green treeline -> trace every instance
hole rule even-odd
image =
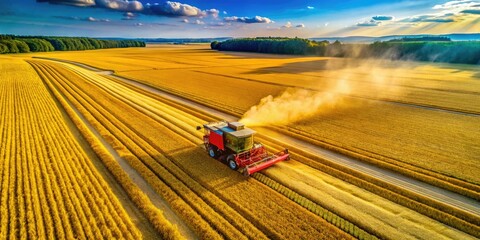
[[[113,48],[140,47],[145,47],[145,42],[132,40],[104,40],[82,37],[53,37],[31,36],[0,35],[0,54],[5,53],[20,53],[37,52],[60,51],[90,50],[96,49]]]
[[[237,51],[282,54],[309,55],[339,57],[368,58],[382,58],[394,60],[407,60],[454,63],[476,64],[480,64],[480,41],[451,41],[448,39],[436,39],[432,42],[425,39],[405,39],[383,42],[377,42],[370,44],[343,44],[337,41],[333,43],[326,41],[317,42],[312,40],[296,38],[268,38],[251,38],[233,39],[221,42],[211,42],[211,48],[222,51]]]
[[[258,38],[251,38],[231,39],[226,41],[220,42],[215,41],[211,43],[211,48],[223,51],[239,51],[252,52],[269,53],[284,54],[307,55],[323,55],[328,47],[329,43],[328,41],[317,42],[306,39],[296,38],[274,38],[270,37],[266,38],[256,37]]]

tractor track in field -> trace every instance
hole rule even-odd
[[[91,131],[96,138],[106,149],[130,178],[148,197],[153,204],[153,205],[162,210],[163,214],[167,220],[176,225],[180,233],[188,239],[199,239],[192,230],[175,212],[170,206],[165,199],[164,199],[158,194],[156,192],[146,180],[116,152],[113,146],[109,144],[95,128],[73,104],[64,94],[59,91],[62,96],[64,101],[66,102],[79,118],[84,125]],[[89,71],[92,68],[85,65],[81,67],[88,67]],[[146,237],[156,237],[150,234]],[[142,213],[134,213],[138,215]],[[109,171],[105,169],[104,171]],[[136,211],[141,211],[137,209]]]
[[[376,178],[391,184],[396,185],[420,195],[437,201],[447,205],[470,213],[480,217],[480,202],[463,196],[405,176],[392,171],[386,170],[360,161],[319,147],[301,140],[277,132],[270,129],[258,128],[259,133],[263,136],[285,144],[299,148],[313,154],[318,155],[343,166],[362,173]],[[237,117],[224,112],[219,111],[180,96],[174,95],[132,80],[110,74],[112,77],[123,82],[128,85],[132,85],[139,88],[174,102],[177,102],[193,109],[201,110],[207,114],[228,120],[237,120]],[[82,67],[86,66],[82,64],[77,64],[71,61],[67,62]],[[97,70],[89,66],[88,70]]]

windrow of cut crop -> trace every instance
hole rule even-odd
[[[12,239],[45,238],[107,238],[112,237],[128,239],[141,239],[141,233],[134,225],[116,197],[107,187],[106,183],[91,163],[77,140],[70,132],[51,96],[41,81],[29,65],[19,60],[15,60],[10,63],[2,63],[2,68],[12,66],[0,83],[1,96],[5,96],[8,105],[4,113],[7,121],[2,122],[2,129],[9,131],[2,138],[2,156],[0,160],[2,167],[2,189],[9,189],[9,193],[2,192],[0,196],[2,204],[2,212],[0,216],[2,224],[0,232],[1,238],[8,237]],[[3,142],[7,143],[4,151]]]
[[[158,142],[155,144],[155,148],[151,149],[147,149],[148,145],[149,147],[149,142],[141,144],[141,146],[144,151],[148,150],[151,157],[152,154],[158,156],[152,156],[156,160],[165,165],[161,166],[165,166],[168,171],[174,174],[182,174],[184,175],[182,179],[182,181],[192,189],[197,189],[201,190],[200,185],[198,185],[193,181],[187,181],[183,178],[188,179],[188,174],[186,175],[182,173],[181,169],[176,169],[175,171],[175,165],[169,164],[168,158],[162,159],[163,153],[161,152],[155,152],[155,149],[161,150],[163,148],[159,146],[166,143],[162,143]],[[148,126],[148,121],[152,122],[152,117],[154,117],[151,113],[147,113],[145,109],[142,110],[144,110],[143,114],[146,116],[142,118],[141,114],[137,114],[133,115],[138,119],[134,120],[133,119],[129,120],[128,121],[128,117],[124,116],[120,117],[118,113],[116,115],[128,123],[131,123],[135,121],[139,122],[139,119],[142,119],[142,125],[144,125]],[[134,139],[135,143],[142,140],[145,136],[141,137],[140,139],[138,135],[137,135],[131,130],[129,130],[133,128],[132,126],[125,126],[125,128],[122,128],[120,132],[125,132],[126,134],[130,134],[127,140],[126,137],[121,137],[122,141],[127,142],[129,138],[130,139]],[[109,98],[108,103],[110,107],[108,110],[113,111],[113,106],[120,105],[121,105],[124,100],[120,101],[116,101],[115,99],[111,98]],[[248,217],[254,219],[259,217],[257,217],[251,213],[247,212],[244,211],[248,209],[241,210],[243,206],[237,206],[234,208],[238,211],[241,211],[243,216],[246,212]],[[282,229],[281,231],[283,235],[287,232],[284,231],[291,231],[290,235],[293,234],[299,230],[291,229]],[[270,234],[274,234],[271,232],[275,231],[279,231],[276,229],[268,230],[269,229],[271,228],[271,224],[270,227],[265,229],[267,229]],[[263,192],[264,187],[260,187],[259,189],[254,192]],[[194,159],[196,163],[201,164],[202,160],[201,162],[197,157]],[[275,221],[281,221],[281,219],[269,219],[270,222]],[[98,98],[94,98],[100,102],[98,103],[107,104]],[[222,200],[225,200],[227,197],[222,192]],[[116,123],[114,124],[118,127],[122,127],[121,122],[120,123]],[[231,194],[229,195],[241,196],[241,193],[236,193],[235,194]],[[239,201],[229,200],[230,205],[232,202],[234,203]],[[291,208],[295,206],[295,204],[292,205],[288,204],[289,208]],[[150,105],[153,103],[147,102],[145,102],[145,105]],[[224,211],[220,211],[222,212],[224,216],[226,216],[226,212]],[[202,154],[203,155],[199,155],[204,158],[207,157]],[[95,94],[95,96],[99,96],[101,94]],[[279,198],[278,200],[272,201],[274,202],[278,202]],[[119,96],[114,97],[119,99]],[[187,145],[192,146],[190,142],[189,144]],[[264,208],[259,206],[259,208],[263,209]],[[186,141],[189,138],[185,138]],[[169,172],[165,172],[166,175]],[[203,187],[205,187],[204,183],[203,185],[202,183]],[[141,153],[140,149],[139,152],[137,153]],[[195,148],[196,148],[194,144],[193,146]],[[302,225],[306,223],[301,223]],[[115,134],[119,134],[121,133],[117,133]],[[150,140],[150,144],[152,143]],[[272,235],[270,236],[274,236],[276,235]],[[198,179],[194,179],[197,180],[198,182]],[[90,93],[93,94],[95,93]],[[165,117],[167,116],[162,116]],[[197,185],[196,187],[194,186]],[[210,201],[212,200],[207,200]],[[262,230],[263,232],[263,227]]]
[[[119,219],[117,214],[112,211],[118,208],[118,205],[114,206],[108,201],[101,201],[101,198],[98,193],[107,193],[112,194],[105,182],[97,180],[99,177],[93,175],[93,171],[88,171],[94,169],[95,169],[89,159],[83,158],[81,162],[79,162],[77,167],[82,167],[86,170],[85,174],[81,171],[76,171],[80,173],[77,173],[73,171],[68,171],[67,175],[66,173],[62,179],[68,181],[68,175],[82,174],[81,178],[83,183],[85,180],[83,179],[92,179],[93,182],[99,185],[95,187],[90,187],[86,186],[81,189],[79,188],[77,189],[79,193],[82,191],[87,193],[89,192],[93,195],[86,195],[87,199],[95,200],[100,207],[97,209],[94,205],[93,207],[94,211],[99,211],[94,215],[98,215],[101,211],[106,213],[111,212],[113,214],[103,217],[100,214],[100,218],[104,218],[109,227],[114,233],[118,235],[119,233],[115,233],[115,225],[117,225],[125,231],[128,227]],[[80,150],[74,146],[67,146],[60,152],[65,152],[68,154],[69,151],[75,153],[75,152],[79,153]],[[68,130],[64,131],[63,135],[68,135]],[[135,238],[139,236],[137,236],[126,237],[131,238]],[[88,205],[84,205],[84,209],[88,207]],[[116,219],[110,219],[110,217],[115,217]],[[54,135],[52,138],[57,139]],[[112,201],[116,200],[116,198],[113,198]],[[55,119],[51,119],[52,123]],[[44,111],[48,111],[45,108]],[[120,204],[117,201],[116,204]],[[60,119],[62,118],[55,118]],[[105,231],[106,229],[102,230]]]
[[[142,191],[138,186],[134,184],[130,178],[114,158],[83,122],[66,99],[64,93],[59,92],[56,86],[53,85],[50,79],[53,79],[58,76],[51,75],[51,69],[48,69],[39,62],[29,62],[34,66],[57,99],[64,108],[93,149],[109,170],[115,177],[126,191],[130,198],[145,215],[160,235],[165,239],[183,239],[176,227],[171,224],[163,215],[162,211],[155,207],[147,196]],[[92,124],[98,124],[90,115],[86,115],[87,112],[83,112],[84,116],[92,122]]]

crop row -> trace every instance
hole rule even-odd
[[[349,131],[343,136],[333,135],[335,131],[331,130],[327,120],[332,120],[327,116],[317,121],[326,123],[317,128],[311,127],[306,124],[310,131],[305,131],[310,135],[315,131],[327,136],[335,136],[335,139],[327,141],[336,151],[340,151],[353,157],[366,156],[376,164],[380,165],[440,187],[445,188],[478,199],[480,188],[475,182],[475,171],[463,171],[462,167],[447,168],[446,165],[464,166],[475,165],[473,160],[476,156],[471,153],[463,153],[464,146],[472,146],[471,136],[468,132],[467,125],[474,131],[475,125],[468,122],[463,115],[452,117],[447,122],[441,121],[448,117],[436,112],[427,111],[423,112],[418,111],[409,119],[400,118],[402,114],[411,114],[411,109],[404,109],[397,105],[389,105],[380,104],[370,108],[385,108],[400,115],[390,125],[404,125],[404,130],[398,129],[394,134],[386,129],[380,129],[378,119],[365,117],[365,113],[360,120],[350,117],[353,121],[365,123],[365,132],[378,132],[378,134],[364,134],[368,141],[355,141],[352,137],[346,138],[354,131]],[[189,77],[171,81],[178,75],[178,70],[144,71],[127,71],[118,73],[149,85],[193,100],[206,105],[241,116],[250,106],[255,104],[262,98],[258,96],[277,95],[283,88],[277,86],[285,83],[292,84],[297,83],[299,87],[305,87],[297,82],[314,85],[318,82],[306,81],[324,72],[317,72],[313,75],[304,76],[299,80],[297,75],[282,72],[281,77],[273,71],[262,75],[244,74],[256,70],[252,68],[240,68],[213,68],[205,70],[185,70],[184,73]],[[434,93],[428,93],[434,96],[432,102],[444,99],[450,103],[455,102],[475,102],[476,98],[475,93],[469,98],[463,96],[462,101],[452,101],[453,97],[445,97],[444,92],[448,91],[447,87],[454,88],[451,84]],[[424,121],[431,121],[430,129],[439,131],[438,136],[432,136],[428,130],[418,130],[415,139],[421,143],[415,145],[407,140],[411,138],[410,131],[405,130],[422,128]],[[447,142],[441,136],[445,134],[452,136],[457,134],[456,129],[470,137]],[[389,101],[423,106],[427,106],[432,103],[417,103],[412,100],[394,99]],[[342,129],[348,129],[352,122],[337,120],[334,124],[339,124]],[[317,77],[323,85],[326,78],[335,77],[335,73],[330,75]],[[351,115],[359,114],[363,109],[359,107],[358,111],[338,111]],[[403,151],[391,147],[393,143],[404,143],[402,147]],[[425,97],[423,92],[414,92],[419,101]],[[212,89],[218,82],[222,82],[222,90]],[[366,101],[347,101],[352,105],[364,103]],[[411,73],[411,78],[404,80],[409,82],[419,77]],[[359,87],[370,95],[369,87]],[[194,82],[201,82],[204,87],[198,87]],[[464,129],[459,128],[458,122],[463,122]],[[319,140],[326,141],[325,137],[315,136]],[[364,79],[370,76],[363,74],[358,77]],[[303,130],[294,126],[291,131]],[[406,95],[415,98],[407,94],[399,94],[399,99]],[[438,149],[438,145],[449,146]],[[381,111],[373,111],[372,114],[377,114]],[[469,81],[463,85],[474,84]],[[367,150],[359,152],[360,148]],[[376,153],[371,155],[368,151]]]
[[[131,126],[126,125],[131,121],[122,122],[116,123],[116,126],[122,126],[122,133],[127,134],[128,138],[134,140],[131,145],[135,144],[142,149],[133,153],[139,156],[150,155],[151,159],[145,157],[141,160],[158,175],[162,177],[167,184],[172,179],[178,179],[182,183],[170,183],[177,193],[185,199],[198,212],[213,225],[218,225],[223,226],[220,230],[227,238],[238,238],[242,235],[229,225],[231,224],[237,228],[248,229],[247,234],[254,238],[263,238],[261,233],[228,206],[214,195],[210,193],[175,165],[161,155],[165,154],[152,147],[154,143],[148,141],[138,133],[133,132]],[[133,104],[130,100],[123,98],[123,94],[116,96],[121,100],[128,103],[132,107],[145,114],[150,118],[155,118],[158,122],[169,123],[151,112],[145,110],[144,107],[154,105],[154,103],[148,103],[141,99],[137,101],[140,105]],[[204,206],[200,208],[194,205],[205,204],[209,206],[217,206],[217,210],[213,211],[209,208]],[[155,113],[165,118],[169,117],[162,110]],[[192,191],[202,198],[198,198],[194,195],[188,197],[187,193]],[[226,222],[216,212],[222,213],[223,217],[231,223]],[[170,125],[172,130],[177,126]],[[128,89],[123,89],[125,93],[129,91]],[[182,130],[178,128],[177,132]],[[109,92],[113,95],[116,93]],[[215,219],[215,223],[212,219]]]
[[[382,182],[377,179],[366,176],[338,166],[316,156],[309,155],[299,149],[293,149],[292,153],[295,159],[307,165],[350,183],[361,187],[386,198],[426,215],[471,234],[476,235],[477,231],[477,219],[473,216],[460,212],[456,214],[462,218],[467,218],[467,220],[458,219],[457,217],[449,215],[448,212],[454,212],[451,208],[446,209],[444,206],[437,202],[423,198],[419,195],[408,192],[399,188]],[[199,117],[208,121],[214,121],[218,120],[216,117],[202,112],[196,111],[177,103],[163,99],[162,101],[168,102],[169,105],[175,106],[175,108],[188,113],[194,116]],[[372,233],[385,238],[389,237],[384,235],[376,229],[367,226],[361,222],[353,221],[355,226],[360,226]],[[275,147],[277,151],[281,151],[280,147],[281,143],[271,142],[271,139],[258,136],[257,139],[259,139],[264,143],[268,143],[269,147]],[[136,91],[141,91],[146,95],[155,96],[147,91],[143,91],[140,88]],[[113,77],[111,79],[121,84],[122,81],[117,80]],[[429,207],[420,201],[431,201],[426,203],[430,205]],[[272,182],[272,178],[265,178]],[[365,236],[370,235],[366,231]],[[434,205],[437,209],[430,207]],[[348,215],[343,218],[350,218]]]
[[[417,203],[417,205],[410,203],[413,201],[408,198],[418,198],[418,196],[414,196],[410,193],[404,192],[404,193],[397,191],[397,189],[387,184],[379,182],[379,181],[360,174],[348,171],[348,169],[342,169],[337,166],[333,166],[324,160],[320,159],[312,158],[316,161],[304,160],[300,158],[301,162],[311,166],[317,166],[314,168],[321,169],[325,172],[333,176],[337,176],[342,179],[353,184],[364,188],[381,196],[384,196],[394,202],[398,202],[405,206],[418,206],[414,208],[410,207],[410,208],[415,209],[429,207]],[[204,82],[211,78],[202,79],[201,77],[198,79],[191,79],[191,77],[183,79],[177,79],[172,77],[171,75],[176,76],[178,75],[178,70],[173,70],[169,71],[165,70],[162,70],[162,74],[159,76],[159,71],[155,71],[136,71],[137,76],[131,76],[145,81],[149,81],[151,86],[156,86],[159,88],[169,91],[174,91],[175,94],[183,96],[189,98],[193,98],[196,102],[202,103],[204,99],[201,95],[197,96],[195,94],[191,94],[187,95],[187,93],[193,93],[190,91],[185,91],[185,87],[190,87],[186,90],[188,90],[193,87],[195,87],[194,84],[189,84],[191,80]],[[430,67],[427,72],[422,72],[419,76],[417,69],[413,72],[409,72],[411,75],[406,76],[402,73],[402,79],[411,81],[415,81],[415,87],[419,84],[425,84],[428,88],[428,84],[432,84],[429,82],[439,82],[431,80],[435,77],[440,77],[439,79],[445,80],[444,77],[437,73],[435,76],[428,75],[428,79],[425,76],[422,83],[418,83],[418,77],[424,76],[430,72],[434,67]],[[139,68],[148,63],[155,63],[155,68],[158,65],[156,61],[148,61],[148,59],[154,59],[163,57],[164,52],[162,50],[161,53],[157,51],[158,56],[153,55],[149,55],[147,60],[145,57],[135,56],[133,60],[135,61],[135,67]],[[225,105],[232,105],[230,104],[225,104],[221,106],[218,104],[219,101],[212,100],[206,104],[210,105],[212,101],[213,102],[218,102],[215,106],[216,108],[227,107],[221,110],[229,112],[234,112],[240,115],[242,111],[237,111],[237,109],[229,109],[230,107]],[[223,79],[215,79],[215,81],[222,81],[222,84],[231,85],[236,86],[243,83],[231,83],[230,79]],[[263,77],[269,76],[274,80],[271,80],[275,82],[279,80],[279,74],[266,74],[261,76],[263,80]],[[470,89],[468,79],[462,79],[462,86],[466,89]],[[259,63],[254,65],[256,65],[254,69],[258,69],[258,66],[264,66],[260,64],[260,59],[253,60],[255,59],[250,58],[248,60],[250,64],[254,61],[259,61]],[[211,68],[215,70],[223,72],[232,70],[234,68]],[[207,62],[215,59],[210,56],[205,56],[204,58],[202,54],[202,61],[204,60]],[[249,69],[253,71],[253,67],[249,68],[240,67],[239,71],[243,73],[249,70]],[[109,66],[116,67],[123,64],[120,61],[116,60],[114,65]],[[186,63],[191,60],[184,56],[180,61]],[[455,184],[456,178],[449,178],[443,183],[450,181]],[[425,170],[432,173],[436,176],[430,175],[435,178],[439,176],[444,176],[444,175],[433,173],[429,170]],[[447,90],[453,87],[453,82],[452,84],[443,86]],[[264,64],[269,64],[273,66],[274,62],[271,62],[262,60],[261,62],[269,62]],[[178,86],[177,88],[173,89],[166,88],[172,85]],[[193,51],[185,51],[189,53],[196,56],[197,53]],[[216,95],[213,97],[217,97],[223,100],[224,96],[222,95]],[[298,82],[298,75],[295,75],[292,79]],[[416,115],[414,119],[411,120],[419,121],[425,118],[421,117],[417,120]],[[240,65],[240,60],[228,60],[231,61],[235,61],[235,63]],[[282,82],[285,80],[285,74],[281,74]],[[410,194],[407,199],[403,196],[401,196],[405,194]],[[344,144],[337,144],[338,147],[345,147]],[[103,59],[108,59],[108,56],[102,55]],[[455,81],[455,86],[458,86],[459,82]],[[323,74],[323,70],[322,72],[315,73],[315,75],[319,74]],[[97,61],[95,65],[98,64],[104,64]],[[104,61],[105,63],[109,62],[111,65],[112,61]],[[299,151],[293,151],[301,153],[299,155],[305,155]],[[210,97],[211,90],[207,91]],[[370,181],[374,181],[375,184],[371,184]],[[324,164],[324,166],[320,166],[320,163]],[[466,228],[470,228],[467,223]],[[310,66],[305,66],[306,68],[310,68]],[[198,92],[196,88],[194,93]],[[392,192],[391,190],[395,190],[397,192]],[[128,65],[128,67],[132,67],[132,65]],[[184,73],[188,73],[186,69]],[[376,121],[372,121],[373,123],[377,123]],[[293,135],[293,131],[289,133]],[[225,63],[226,65],[231,64],[229,63]],[[162,64],[161,68],[165,67]],[[229,95],[232,92],[228,91]],[[240,104],[235,106],[240,105],[244,103],[238,103]],[[438,123],[438,120],[433,121]],[[174,82],[170,80],[175,79]],[[368,131],[370,128],[364,130]],[[435,165],[440,166],[439,163]],[[400,172],[403,170],[399,168]],[[465,181],[459,180],[463,183]],[[197,63],[200,62],[196,59]],[[163,83],[167,80],[166,84]],[[315,63],[311,63],[312,66]],[[249,78],[251,76],[245,76]],[[364,79],[364,77],[358,77]],[[207,82],[205,85],[209,85]],[[340,137],[338,140],[342,140]],[[326,78],[329,79],[328,75]],[[399,110],[397,109],[391,109],[394,110]],[[228,74],[232,75],[230,72]],[[227,102],[222,102],[222,104]],[[402,123],[401,121],[397,123]],[[289,69],[285,69],[289,71]],[[132,74],[136,72],[132,72]],[[166,75],[164,74],[169,73]],[[365,119],[361,120],[364,121]],[[397,200],[402,199],[404,200]]]
[[[81,239],[92,238],[116,238],[137,239],[141,237],[141,233],[132,222],[120,203],[69,129],[52,97],[41,81],[27,64],[18,59],[8,63],[1,63],[2,78],[0,89],[2,115],[0,135],[2,143],[0,154],[1,183],[0,238],[18,238],[22,239],[33,238],[77,238]]]
[[[392,185],[383,182],[369,176],[352,171],[312,155],[310,159],[315,159],[321,163],[311,163],[311,160],[300,161],[315,168],[353,184],[385,197],[395,202],[433,218],[448,225],[453,226],[466,232],[472,234],[478,234],[479,219],[475,216],[455,208],[450,207],[433,200]],[[284,133],[332,150],[372,163],[406,174],[415,178],[420,179],[435,185],[478,199],[478,186],[467,182],[418,168],[408,164],[401,164],[397,161],[395,165],[388,162],[383,162],[373,158],[363,155],[329,144],[313,139],[297,129],[289,128],[287,132],[279,127],[278,130]],[[201,104],[206,104],[197,95],[193,98],[183,93],[176,91],[171,93],[190,99]],[[226,111],[239,116],[237,111],[226,107],[218,107],[214,104],[212,107],[222,111]],[[146,84],[156,88],[167,91],[172,91],[158,85]],[[324,164],[328,167],[318,167]],[[332,167],[337,170],[332,172]],[[362,223],[357,223],[360,227]],[[383,157],[384,161],[387,158]]]
[[[52,92],[52,93],[60,103],[79,130],[86,139],[89,144],[102,161],[104,164],[126,191],[130,198],[144,214],[161,236],[165,239],[183,239],[176,227],[165,218],[161,210],[155,207],[147,196],[142,191],[138,186],[134,184],[128,175],[98,139],[88,128],[66,99],[52,84],[48,79],[52,79],[54,77],[35,62],[30,62],[44,80]]]
[[[252,177],[264,184],[300,205],[311,212],[315,214],[353,236],[360,239],[378,239],[378,238],[346,220],[331,212],[305,197],[277,182],[271,178],[259,173],[257,173]],[[199,117],[205,121],[214,121],[218,120],[214,116],[196,111],[175,102],[160,98],[149,92],[141,89],[136,90],[153,98],[156,98],[160,101],[165,102],[177,109],[197,117]],[[110,77],[111,80],[126,86],[128,85],[112,77]],[[188,131],[188,127],[183,130]]]
[[[280,219],[288,213],[300,216],[296,204],[284,203],[281,196],[265,193],[265,188],[250,181],[246,184],[244,179],[235,175],[231,180],[231,187],[221,190],[211,185],[212,181],[206,180],[224,174],[231,175],[230,171],[218,171],[218,169],[208,169],[202,163],[206,158],[205,154],[188,140],[178,136],[178,132],[185,131],[185,127],[180,127],[174,135],[169,128],[163,127],[158,123],[163,119],[162,123],[171,127],[186,125],[173,119],[164,113],[174,114],[175,110],[170,109],[146,98],[141,96],[128,97],[133,94],[130,89],[123,89],[117,85],[104,85],[106,81],[95,76],[89,76],[83,71],[83,78],[96,83],[103,91],[96,89],[92,86],[80,81],[74,81],[80,87],[71,93],[76,93],[88,88],[90,94],[95,94],[95,99],[100,103],[106,105],[107,101],[101,100],[101,94],[108,98],[108,107],[99,112],[104,113],[105,116],[96,115],[97,119],[109,128],[112,135],[126,145],[131,152],[130,159],[141,155],[141,160],[135,168],[140,168],[141,164],[145,164],[149,170],[155,172],[157,179],[151,178],[151,185],[158,184],[159,180],[163,181],[185,200],[212,226],[226,238],[238,238],[236,231],[227,232],[231,225],[249,224],[245,226],[241,225],[235,227],[243,230],[245,234],[256,234],[249,237],[258,238],[266,233],[268,237],[278,238],[282,236],[300,236],[306,233],[304,229],[288,227],[282,230],[281,225],[291,226],[291,222],[286,225]],[[324,225],[319,221],[305,223],[298,221],[302,228],[311,229],[311,234],[324,234],[339,234],[334,232],[328,233],[331,228],[313,231],[313,227]],[[282,205],[284,213],[280,212],[279,219],[270,219],[264,217],[276,208],[268,209],[271,201]],[[212,220],[206,212],[210,211],[208,207],[199,208],[197,204],[202,204],[208,201],[221,215]],[[181,157],[171,153],[170,147],[194,151]],[[167,136],[153,136],[150,129],[164,129],[157,131]],[[95,105],[93,101],[82,103],[82,106]],[[262,231],[252,231],[247,229],[254,229],[252,222]],[[187,169],[184,161],[195,166]],[[195,200],[196,196],[191,194],[193,190],[201,199]],[[260,199],[271,199],[267,202],[257,201]],[[90,113],[97,114],[93,109],[89,109]],[[165,137],[175,135],[174,139]],[[107,119],[113,123],[107,125]],[[224,224],[222,219],[228,219]],[[69,76],[70,82],[74,77]],[[248,219],[239,218],[240,215]],[[138,99],[142,104],[136,103]],[[258,214],[251,213],[256,210]],[[218,201],[213,197],[218,196]],[[57,69],[60,73],[63,69]],[[113,127],[119,127],[118,131]],[[307,213],[307,219],[311,217]],[[238,214],[236,219],[234,213]],[[81,97],[87,99],[87,96]]]
[[[370,184],[367,181],[357,178],[356,174],[351,172],[344,173],[328,166],[322,166],[318,163],[313,162],[309,159],[315,159],[319,158],[310,156],[308,160],[305,156],[294,155],[295,158],[301,162],[320,170],[326,172],[335,177],[339,177],[347,182],[352,183],[358,186],[363,187],[367,186],[366,189],[383,196],[384,193],[389,193],[385,195],[394,199],[399,199],[403,200],[407,199],[398,194],[394,195],[393,196],[389,190],[390,186],[381,185],[381,187]],[[173,106],[177,109],[181,109],[182,111],[205,120],[206,121],[213,121],[218,120],[213,116],[190,109],[184,105],[156,97],[160,100],[168,103],[168,105]],[[365,237],[371,233],[384,238],[388,238],[388,236],[383,234],[378,229],[367,226],[364,222],[352,220],[356,226],[359,226],[368,231],[360,230],[365,232]],[[396,202],[402,203],[415,210],[421,207],[428,207],[417,203],[416,205],[414,201],[409,200],[408,202],[402,201],[393,201]],[[140,89],[136,90],[155,99],[155,95],[146,91]],[[269,143],[269,147],[277,145],[272,143],[271,143],[263,137],[260,137],[261,141],[265,143]],[[466,228],[473,226],[467,223],[464,227],[459,228],[463,230],[467,229],[465,232],[473,233]],[[466,222],[458,219],[452,221],[458,225],[461,225]],[[113,77],[110,77],[111,80],[121,84],[123,82]],[[429,208],[434,214],[438,215],[439,211]],[[187,132],[189,131],[188,127],[184,127],[183,130]],[[448,219],[452,219],[452,216],[445,215]],[[351,216],[344,216],[344,218],[351,219]],[[316,161],[326,162],[322,159]],[[124,85],[128,86],[127,84],[123,83]],[[276,149],[278,152],[280,149]],[[417,206],[413,208],[411,206]],[[271,181],[274,181],[270,178]]]
[[[101,133],[129,163],[140,172],[143,177],[151,184],[153,188],[167,200],[178,213],[182,215],[186,222],[203,238],[214,239],[221,238],[217,231],[226,237],[231,238],[240,238],[242,234],[232,226],[220,215],[214,210],[202,199],[191,190],[181,181],[159,163],[159,157],[160,153],[148,153],[154,150],[129,128],[119,121],[106,109],[97,104],[89,97],[83,94],[82,90],[71,85],[73,91],[71,91],[80,101],[82,106],[90,107],[89,112],[81,111],[86,116],[93,114],[96,116],[89,119]],[[69,81],[84,81],[68,76]],[[222,202],[213,202],[212,206],[222,205]],[[68,90],[62,92],[67,96],[69,95]],[[255,234],[255,230],[253,227],[250,232]],[[75,105],[75,99],[70,99]],[[75,106],[81,110],[80,105]],[[262,235],[252,236],[257,238]],[[66,81],[61,84],[67,85]],[[67,78],[62,78],[62,80],[67,80]],[[243,222],[239,218],[238,222]],[[209,201],[216,201],[212,199]]]
[[[376,239],[376,237],[368,233],[333,213],[325,209],[308,199],[289,189],[284,186],[280,187],[278,183],[264,175],[253,175],[256,179],[270,187],[275,186],[276,187],[271,188],[304,207],[308,210],[340,228],[355,237],[358,237],[362,239]],[[200,114],[196,111],[175,102],[160,98],[154,94],[141,89],[135,89],[138,91],[153,98],[156,98],[160,101],[168,103],[168,105],[187,113],[201,118],[205,121],[211,121],[218,120],[214,117],[204,113]],[[111,80],[123,85],[128,86],[127,84],[113,77],[110,77]],[[183,129],[187,132],[192,130],[194,128],[188,127]]]
[[[464,212],[458,209],[451,208],[436,201],[391,185],[370,177],[366,175],[357,173],[315,156],[309,156],[309,159],[300,156],[296,156],[297,160],[308,165],[353,184],[385,197],[395,202],[433,218],[448,225],[453,226],[466,232],[475,235],[478,231],[478,218],[470,214]],[[302,135],[294,134],[291,129],[290,132],[282,131],[285,133],[310,142],[315,141]],[[189,113],[195,115],[205,118],[204,114],[193,111]],[[197,98],[189,99],[201,103]],[[380,234],[373,229],[369,229],[373,233]],[[364,226],[359,222],[354,222],[359,226]],[[319,162],[312,162],[310,159],[314,159]],[[189,98],[182,93],[181,96]],[[469,189],[464,191],[472,193]],[[214,116],[209,119],[215,120]],[[225,111],[229,109],[218,109]],[[434,180],[438,178],[429,177]],[[400,169],[402,172],[406,169]],[[185,111],[185,107],[181,110]],[[314,144],[318,144],[316,140]],[[277,129],[281,131],[283,129]],[[178,95],[179,93],[174,93]]]

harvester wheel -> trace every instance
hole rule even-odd
[[[232,154],[233,155],[230,155],[227,157],[227,161],[228,165],[231,169],[236,170],[238,169],[238,166],[235,160],[235,156]]]
[[[208,148],[208,152],[209,156],[215,159],[218,157],[218,152],[216,147],[212,145],[211,144]]]

